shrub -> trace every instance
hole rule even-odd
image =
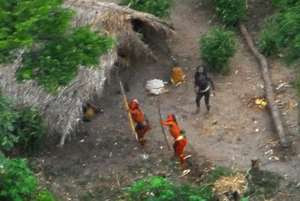
[[[272,0],[272,3],[276,6],[280,8],[286,8],[292,6],[296,5],[295,4],[300,2],[299,0]]]
[[[300,0],[273,0],[273,2],[279,9],[278,13],[270,17],[266,22],[264,27],[261,32],[259,42],[259,46],[260,50],[264,55],[269,56],[273,55],[278,54],[283,57],[287,64],[294,64],[299,63],[300,59]],[[300,81],[296,79],[295,84],[298,91],[298,94],[300,94]]]
[[[56,201],[56,200],[52,193],[45,189],[43,190],[42,190],[38,192],[37,191],[36,199],[35,197],[34,201]]]
[[[263,29],[260,35],[259,46],[262,53],[268,56],[273,55],[276,53],[280,53],[284,57],[288,63],[293,63],[299,60],[300,56],[299,52],[300,46],[300,1],[293,6],[290,6],[283,9],[277,14],[273,16],[267,20]]]
[[[234,25],[245,18],[246,14],[246,1],[244,0],[214,0],[214,2],[216,9],[217,14],[221,19],[224,24],[225,22],[225,25]]]
[[[5,97],[0,95],[0,150],[5,151],[11,151],[14,147],[18,147],[26,151],[31,151],[36,148],[42,136],[44,135],[45,131],[41,117],[37,111],[29,107],[17,108]]]
[[[23,47],[31,48],[34,42],[39,42],[43,40],[50,40],[63,33],[68,28],[72,13],[70,10],[60,7],[62,0],[12,0],[8,1],[1,1],[0,8],[1,13],[0,18],[0,62],[6,62],[11,59],[18,48],[25,48]]]
[[[148,201],[152,200],[159,201],[179,201],[183,200],[190,201],[207,201],[212,199],[212,193],[211,189],[207,187],[203,188],[195,188],[187,185],[181,186],[177,186],[173,184],[165,179],[161,177],[150,177],[145,179],[137,181],[129,188],[128,193],[128,199],[126,200],[133,201],[137,200],[142,201]]]
[[[258,46],[259,49],[264,55],[269,56],[277,54],[279,51],[278,43],[277,41],[278,39],[277,34],[277,29],[275,19],[275,17],[273,17],[268,19],[264,29],[261,31],[259,39]]]
[[[214,28],[200,39],[200,43],[201,49],[200,47],[201,56],[203,59],[208,65],[209,70],[213,72],[221,73],[225,73],[229,71],[229,67],[228,64],[229,60],[234,54],[236,50],[236,44],[233,32],[224,30],[223,28]]]
[[[54,92],[62,85],[67,85],[76,75],[80,64],[81,65],[86,66],[99,64],[99,56],[107,52],[107,50],[111,48],[113,44],[113,39],[90,31],[88,27],[82,27],[77,29],[72,33],[66,36],[64,36],[48,43],[42,48],[38,50],[33,50],[24,56],[24,66],[17,73],[18,80],[31,79],[36,79],[38,83],[44,86],[49,92]]]
[[[142,0],[144,1],[138,0],[122,0],[121,4],[125,5],[129,5],[130,7],[131,8],[139,11],[146,12],[150,13],[158,17],[165,17],[169,15],[170,9],[172,2],[172,0]]]
[[[213,183],[217,181],[220,177],[227,176],[231,176],[235,173],[230,169],[225,167],[219,166],[215,167],[212,171],[211,170],[205,179],[206,183]]]
[[[1,155],[0,156],[0,200],[19,201],[31,201],[33,193],[36,191],[37,186],[37,182],[35,177],[32,171],[28,168],[25,160],[17,159],[10,160]]]
[[[280,184],[283,178],[279,175],[273,172],[265,171],[261,170],[259,171],[251,170],[249,171],[248,180],[248,186],[247,191],[245,194],[253,197],[257,197],[270,198],[276,194],[280,188]]]
[[[63,0],[13,0],[9,1],[1,1],[0,8],[0,63],[11,61],[17,53],[19,49],[24,48],[27,53],[23,56],[24,65],[17,73],[18,80],[34,79],[47,90],[54,93],[60,86],[66,85],[76,76],[79,65],[93,65],[98,64],[100,56],[112,47],[113,40],[109,37],[102,36],[93,32],[87,27],[75,29],[71,27],[70,23],[73,13],[70,9],[61,7]]]
[[[22,159],[9,159],[0,154],[0,200],[7,201],[54,201],[56,200],[52,194],[46,189],[41,190],[37,190],[38,186],[37,184],[37,180],[34,174],[28,167],[26,160]]]

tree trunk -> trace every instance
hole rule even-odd
[[[260,53],[259,52],[254,45],[252,38],[244,24],[239,24],[239,27],[242,34],[246,41],[248,46],[253,54],[257,59],[261,67],[261,72],[265,87],[264,86],[265,92],[265,94],[268,101],[268,104],[273,122],[275,126],[275,128],[280,139],[280,142],[283,147],[287,147],[289,145],[288,144],[285,131],[282,122],[280,113],[278,108],[276,104],[273,90],[272,83],[270,76],[267,59]]]

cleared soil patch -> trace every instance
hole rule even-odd
[[[171,65],[170,55],[160,55],[157,62],[146,63],[140,62],[123,74],[131,88],[127,96],[138,98],[153,128],[147,137],[148,142],[144,151],[141,149],[130,132],[121,97],[118,91],[118,82],[112,82],[108,85],[105,96],[101,103],[105,112],[100,114],[91,122],[85,124],[82,134],[75,137],[61,149],[54,147],[48,149],[38,157],[34,158],[33,163],[43,183],[48,186],[63,200],[115,200],[121,189],[137,179],[152,175],[161,175],[185,182],[188,179],[195,181],[200,178],[201,173],[212,164],[223,165],[238,169],[247,170],[250,166],[250,159],[260,159],[262,169],[277,172],[289,181],[296,184],[300,182],[300,139],[297,126],[297,99],[295,90],[289,87],[277,93],[282,106],[282,111],[292,146],[290,150],[280,150],[278,143],[278,139],[272,128],[268,111],[249,106],[249,101],[254,97],[263,95],[263,87],[258,64],[246,48],[242,39],[238,39],[239,48],[231,63],[232,70],[227,76],[212,76],[216,86],[216,96],[211,97],[212,107],[210,114],[206,114],[203,101],[200,114],[195,115],[196,106],[193,85],[193,74],[197,65],[201,63],[198,51],[198,39],[213,26],[212,13],[207,7],[201,5],[195,0],[176,0],[170,19],[177,33],[170,41],[172,55],[176,58],[187,74],[187,82],[177,88],[171,86],[168,93],[160,96],[162,114],[176,113],[180,124],[186,132],[189,143],[187,150],[191,153],[195,170],[191,176],[184,178],[178,178],[180,172],[172,151],[168,151],[160,127],[156,101],[157,97],[149,96],[144,88],[147,80],[156,78],[168,81]],[[289,82],[293,77],[292,71],[276,61],[271,63],[273,81],[276,86],[282,82]],[[299,200],[299,189],[292,192],[292,196],[284,200]],[[283,200],[279,195],[278,200]],[[296,189],[294,185],[291,189]]]

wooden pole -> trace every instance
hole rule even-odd
[[[164,136],[164,138],[166,142],[168,149],[169,150],[171,150],[171,147],[168,140],[165,130],[163,126],[164,125],[159,124],[161,125],[162,132]],[[160,102],[159,95],[157,99],[157,104],[158,110],[160,121],[162,120],[161,110],[160,106]]]
[[[246,41],[248,46],[252,52],[253,54],[257,59],[261,67],[261,72],[265,87],[264,87],[267,100],[268,100],[268,104],[271,114],[272,119],[275,126],[276,131],[279,136],[281,145],[284,147],[288,147],[288,140],[287,142],[285,131],[282,122],[280,113],[275,101],[275,98],[273,90],[272,83],[270,76],[268,64],[267,60],[256,48],[252,39],[252,38],[247,29],[243,24],[239,24],[239,26],[240,30]]]
[[[132,133],[135,137],[138,142],[138,137],[136,132],[135,129],[134,123],[130,112],[129,109],[127,98],[126,94],[125,93],[124,87],[120,79],[120,87],[123,98],[124,104],[124,106],[127,112],[129,123],[129,125],[132,131]]]

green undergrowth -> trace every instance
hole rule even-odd
[[[203,187],[195,187],[188,185],[176,185],[168,180],[162,177],[158,177],[154,176],[155,177],[148,177],[148,178],[136,181],[127,191],[125,200],[130,201],[137,201],[135,200],[144,201],[208,201],[213,199],[213,194],[211,188],[207,186]]]
[[[49,91],[56,91],[59,86],[67,85],[77,74],[79,66],[91,66],[99,64],[99,56],[105,53],[112,47],[113,41],[112,39],[94,32],[91,32],[88,27],[82,27],[77,29],[76,29],[71,33],[56,39],[46,44],[42,47],[31,51],[24,55],[24,66],[17,73],[17,78],[20,80],[36,79],[39,84],[43,86]]]
[[[300,0],[272,0],[272,2],[274,5],[275,6],[281,9],[282,8],[287,8],[295,5],[295,4],[300,2]]]
[[[267,56],[278,56],[284,60],[288,64],[297,67],[300,61],[300,0],[273,0],[274,5],[277,7],[277,11],[274,15],[269,17],[266,21],[264,26],[260,33],[259,44],[260,51]],[[295,84],[300,94],[300,88],[299,84]],[[298,79],[295,83],[298,83],[299,83]],[[299,69],[296,70],[299,71]]]
[[[63,0],[9,0],[11,1],[0,0],[0,63],[12,62],[14,58],[18,55],[20,49],[24,49],[23,60],[23,67],[17,73],[17,77],[19,81],[23,80],[34,79],[49,92],[56,92],[59,87],[67,85],[77,74],[79,66],[91,66],[99,64],[99,57],[113,47],[114,40],[110,37],[94,32],[88,27],[72,28],[71,23],[74,12],[67,8],[62,7]]]
[[[229,62],[230,58],[235,54],[236,50],[236,41],[234,33],[225,29],[221,27],[216,27],[209,31],[208,33],[201,37],[200,42],[200,53],[203,60],[207,65],[209,71],[217,73],[226,73],[230,71]]]
[[[233,26],[237,24],[240,21],[244,20],[246,16],[246,0],[214,0],[215,9],[217,14],[223,23],[227,26]]]
[[[38,111],[33,108],[29,107],[23,107],[15,105],[13,102],[6,97],[0,94],[0,151],[7,153],[11,152],[14,149],[19,149],[19,152],[25,152],[30,153],[34,151],[39,147],[41,140],[44,135],[46,130],[41,117]]]
[[[230,169],[223,167],[216,167],[209,172],[200,184],[193,184],[187,181],[183,184],[179,184],[178,181],[174,182],[171,178],[165,178],[156,176],[152,177],[147,177],[143,179],[138,180],[128,187],[122,200],[131,201],[137,201],[135,200],[144,201],[217,201],[213,191],[213,185],[216,180],[223,176],[230,176],[236,173]],[[242,201],[248,201],[247,197],[242,197]]]
[[[208,173],[203,179],[201,183],[193,184],[187,181],[182,184],[174,181],[170,178],[167,178],[155,176],[148,177],[136,181],[129,187],[125,190],[125,194],[120,201],[137,201],[135,200],[144,201],[216,201],[217,197],[214,195],[213,186],[216,181],[221,177],[225,176],[234,176],[237,172],[225,167],[217,166]],[[266,171],[249,171],[247,177],[248,184],[246,193],[241,195],[241,201],[260,200],[263,198],[269,199],[277,193],[280,185],[281,177],[274,173]]]
[[[167,17],[170,13],[170,8],[172,4],[173,0],[131,0],[122,0],[121,3],[121,5],[127,5],[131,8],[139,11],[146,12],[150,13],[158,17]]]
[[[220,166],[216,166],[213,170],[209,172],[210,173],[206,176],[205,181],[205,183],[212,184],[216,181],[221,177],[226,176],[224,177],[229,176],[231,176],[235,174],[233,170],[226,167]]]
[[[275,173],[267,171],[262,170],[258,171],[250,171],[248,177],[248,188],[246,193],[244,194],[254,199],[255,200],[260,200],[269,199],[273,197],[279,190],[280,186],[280,184],[283,178],[279,175]]]
[[[45,189],[39,189],[37,179],[34,174],[29,168],[26,160],[22,159],[9,159],[0,154],[0,200],[7,201],[56,201],[56,200],[52,193]]]
[[[277,54],[282,56],[288,64],[299,61],[300,57],[300,2],[292,6],[286,7],[281,8],[279,12],[267,19],[264,27],[260,34],[259,47],[262,52],[267,56],[275,55]]]

